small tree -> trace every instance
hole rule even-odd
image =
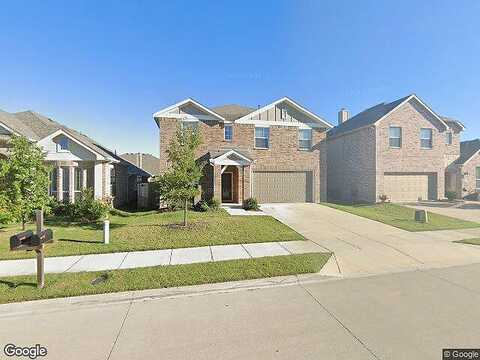
[[[157,178],[158,189],[161,201],[165,201],[171,204],[182,204],[184,212],[183,225],[187,226],[187,216],[188,202],[200,193],[198,187],[202,175],[202,171],[205,164],[196,160],[195,153],[202,141],[199,132],[195,130],[178,128],[176,135],[172,140],[167,151],[168,160],[170,164],[169,170],[165,173]]]
[[[0,160],[0,198],[4,211],[8,212],[12,219],[21,222],[24,231],[27,220],[32,216],[34,209],[41,209],[46,207],[50,200],[48,193],[49,179],[49,168],[45,163],[44,155],[39,147],[29,141],[25,137],[13,136],[10,142],[11,146],[8,158]]]

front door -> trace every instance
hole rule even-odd
[[[232,202],[233,200],[233,174],[230,172],[225,172],[221,175],[222,191],[222,202]]]

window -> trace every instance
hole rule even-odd
[[[389,146],[393,148],[401,148],[402,144],[402,131],[401,127],[390,127],[389,130]]]
[[[82,169],[77,167],[76,167],[74,171],[74,194],[75,200],[76,200],[80,199],[82,187]]]
[[[63,193],[63,199],[64,201],[68,201],[69,197],[69,193],[70,177],[70,172],[68,167],[62,167],[61,169],[63,176],[63,189],[62,187]]]
[[[198,121],[184,121],[180,124],[182,124],[182,129],[187,129],[191,131],[197,131],[198,127]]]
[[[476,167],[476,189],[480,189],[480,167]]]
[[[431,149],[432,147],[432,129],[421,129],[420,137],[421,143],[421,148],[427,149]]]
[[[51,172],[50,173],[50,182],[49,195],[52,196],[56,197],[57,191],[57,168],[53,168]]]
[[[58,142],[57,145],[57,150],[60,151],[64,151],[68,150],[69,146],[69,139],[66,137],[61,137]]]
[[[310,129],[299,129],[299,149],[304,150],[309,150],[311,149],[312,139],[312,130]]]
[[[284,108],[281,108],[281,119],[284,120],[287,118],[287,110],[284,106]]]
[[[110,195],[113,197],[117,196],[116,195],[116,176],[115,169],[113,166],[110,171]]]
[[[266,149],[270,148],[269,147],[269,128],[267,127],[255,127],[255,148]]]
[[[453,136],[451,132],[447,132],[446,135],[445,141],[447,145],[451,145],[453,141]]]
[[[233,126],[231,125],[225,125],[224,128],[224,140],[227,141],[232,141],[233,135]]]

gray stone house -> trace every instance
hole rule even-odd
[[[260,203],[281,202],[318,202],[326,199],[326,148],[324,140],[328,129],[332,127],[328,122],[291,99],[285,97],[257,109],[236,105],[227,105],[209,108],[190,98],[156,112],[153,116],[159,128],[160,148],[160,173],[164,172],[169,166],[166,155],[166,151],[179,126],[193,128],[200,132],[203,142],[198,151],[198,158],[207,162],[201,182],[202,194],[203,199],[217,198],[223,203],[241,203],[249,197],[255,197]]]
[[[382,195],[395,202],[405,202],[430,199],[434,200],[444,198],[446,189],[458,189],[455,185],[459,179],[456,172],[452,170],[460,156],[460,135],[465,127],[458,121],[438,115],[416,95],[413,94],[389,103],[382,103],[365,110],[349,119],[347,110],[342,109],[339,113],[339,124],[328,132],[327,140],[328,148],[328,198],[332,201],[361,202],[377,202]]]
[[[46,162],[52,167],[49,193],[59,201],[74,202],[84,188],[91,188],[96,199],[112,199],[114,206],[119,207],[133,201],[128,185],[130,177],[150,177],[148,173],[116,155],[115,153],[84,134],[69,128],[43,115],[30,111],[11,113],[0,110],[0,156],[8,158],[9,140],[13,134],[25,137],[39,146],[44,151]]]

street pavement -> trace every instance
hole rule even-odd
[[[477,328],[480,321],[480,263],[441,269],[418,270],[379,275],[334,279],[313,275],[290,277],[171,289],[156,290],[2,305],[0,309],[0,349],[9,343],[21,346],[40,344],[48,349],[47,359],[251,359],[406,359],[441,360],[441,349],[455,347],[480,348],[480,333]]]

